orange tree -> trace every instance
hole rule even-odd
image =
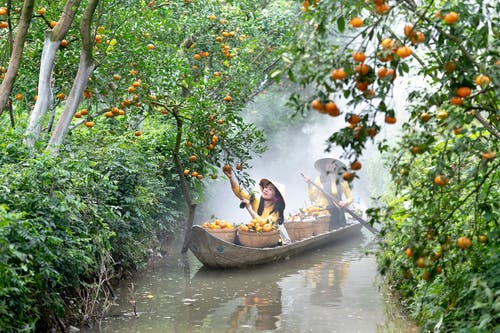
[[[290,103],[299,114],[311,110],[345,121],[345,127],[331,134],[327,141],[344,149],[344,157],[352,162],[344,174],[345,179],[352,181],[356,178],[357,159],[371,142],[387,156],[393,182],[393,192],[386,198],[387,206],[371,208],[372,222],[383,223],[378,256],[380,270],[404,297],[404,303],[425,330],[455,331],[466,328],[477,331],[490,331],[498,324],[499,288],[498,260],[499,180],[498,144],[500,57],[498,51],[499,6],[495,1],[398,1],[378,0],[356,1],[306,1],[301,6],[303,24],[298,30],[298,39],[284,57],[291,64],[287,69],[289,78],[306,88],[304,92],[291,95]],[[400,138],[378,139],[377,132],[391,126]],[[398,106],[394,100],[404,95],[404,106]]]
[[[62,309],[78,302],[64,302],[72,297],[92,304],[91,295],[106,296],[111,265],[132,269],[141,263],[155,233],[176,230],[173,224],[187,215],[187,231],[192,223],[197,203],[202,200],[203,188],[218,178],[221,164],[247,164],[250,159],[264,150],[264,138],[254,125],[245,123],[239,114],[245,103],[270,84],[270,73],[277,62],[280,46],[289,39],[288,27],[296,16],[283,1],[153,1],[107,2],[47,1],[24,7],[21,1],[9,1],[6,15],[0,12],[9,24],[0,31],[2,49],[0,64],[4,78],[9,77],[13,58],[8,50],[24,15],[18,16],[27,8],[32,14],[23,49],[23,57],[14,80],[0,92],[8,94],[7,111],[0,116],[2,161],[0,172],[3,185],[0,190],[2,221],[7,221],[0,230],[0,243],[7,251],[2,251],[2,272],[8,272],[0,278],[9,299],[17,300],[6,309],[0,327],[11,330],[28,325],[44,330],[51,324],[50,318],[67,315]],[[64,20],[64,31],[53,24],[69,13],[73,16]],[[26,265],[32,279],[27,284],[21,272]],[[46,46],[55,52],[49,59],[43,50]],[[54,233],[58,235],[42,246],[44,238]],[[83,293],[75,296],[75,287],[82,287]],[[27,237],[31,230],[38,231],[33,237]],[[242,171],[242,181],[249,182]],[[69,4],[71,11],[63,10]]]

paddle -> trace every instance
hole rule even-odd
[[[332,195],[323,190],[323,189],[313,182],[303,174],[301,173],[302,177],[306,180],[306,182],[311,184],[317,188],[319,190],[326,196],[338,207],[343,209],[355,219],[361,223],[367,229],[374,234],[378,234],[380,230],[378,230],[372,226],[353,211],[350,209],[346,207],[342,207],[339,205],[339,201]]]

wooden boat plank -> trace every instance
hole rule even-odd
[[[291,243],[288,245],[269,248],[254,248],[242,246],[227,242],[214,236],[200,226],[193,226],[189,246],[190,251],[206,266],[213,268],[234,268],[252,266],[282,260],[309,250],[327,245],[337,240],[341,240],[346,237],[354,233],[358,233],[363,226],[359,223],[353,223],[339,229]]]

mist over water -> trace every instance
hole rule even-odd
[[[313,179],[319,174],[314,167],[314,163],[318,158],[331,157],[342,160],[347,166],[351,162],[342,156],[343,152],[340,147],[331,147],[330,152],[325,152],[327,145],[327,140],[332,133],[346,125],[343,114],[347,111],[345,105],[339,105],[344,111],[342,115],[334,118],[327,115],[313,114],[306,119],[301,120],[301,125],[291,125],[284,121],[283,127],[274,133],[266,133],[268,149],[262,156],[254,157],[250,166],[246,166],[245,170],[256,183],[262,178],[267,178],[285,185],[285,197],[286,203],[285,216],[296,213],[301,208],[311,204],[306,193],[307,187],[301,173]],[[384,194],[389,178],[389,174],[383,160],[374,143],[367,142],[365,151],[359,159],[363,166],[357,173],[358,177],[351,185],[354,205],[364,210],[374,203],[372,198],[380,196]],[[195,220],[195,224],[203,223],[213,217],[224,219],[234,223],[247,223],[251,218],[245,209],[239,209],[239,199],[232,193],[228,180],[220,170],[220,176],[216,182],[212,181],[205,197],[198,210],[198,214]],[[247,122],[255,123],[259,128],[262,121],[262,113],[272,113],[278,110],[291,114],[292,110],[286,110],[285,101],[280,105],[273,104],[270,108],[269,98],[261,98],[250,104],[244,117]],[[399,125],[384,126],[375,139],[390,138],[395,138],[399,132]],[[397,94],[396,107],[398,120],[402,113],[404,101],[403,94]],[[259,188],[255,186],[253,190]]]

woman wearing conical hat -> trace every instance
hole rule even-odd
[[[284,186],[277,182],[264,178],[260,180],[259,184],[261,192],[260,196],[252,196],[242,189],[239,185],[233,174],[231,169],[224,169],[224,173],[229,179],[232,191],[241,201],[244,206],[248,211],[252,218],[261,218],[277,224],[283,224],[284,216],[285,203],[284,196]]]
[[[333,158],[323,158],[317,160],[314,165],[316,169],[320,174],[314,181],[315,186],[309,182],[307,194],[312,203],[317,206],[327,207],[330,212],[330,230],[345,226],[346,222],[345,211],[341,208],[351,204],[353,200],[351,192],[348,183],[342,179],[342,169],[346,168],[342,162]],[[333,196],[339,204],[337,205],[323,193],[320,189]]]

